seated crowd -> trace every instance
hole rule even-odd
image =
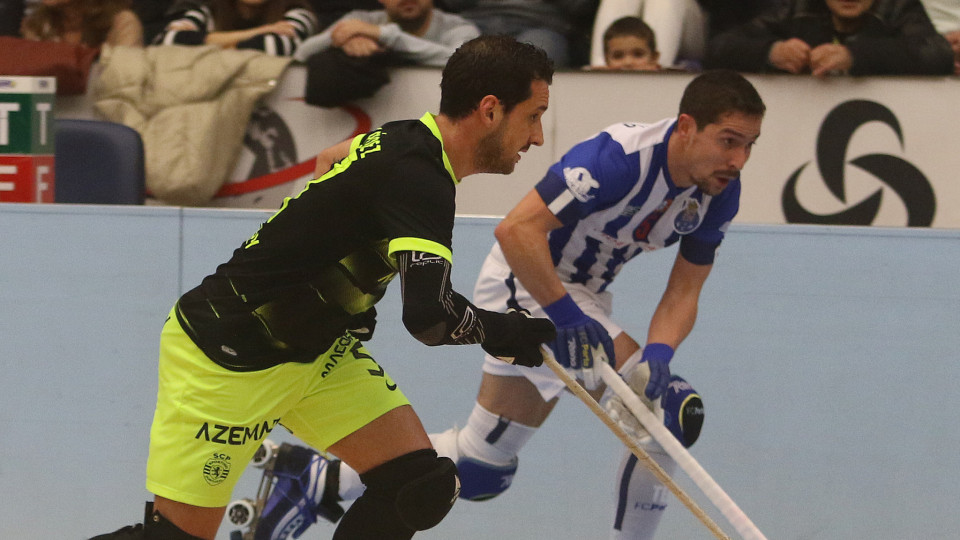
[[[254,49],[303,61],[311,55],[334,47],[355,58],[389,53],[403,63],[440,66],[459,44],[481,34],[506,34],[542,47],[559,68],[699,71],[705,68],[725,67],[747,72],[809,73],[819,76],[835,74],[960,74],[960,0],[519,0],[354,0],[0,0],[0,34],[35,40],[50,40],[96,47],[174,44],[186,45],[213,44],[228,48]],[[614,56],[651,55],[641,62],[610,58],[612,39]]]
[[[305,103],[330,108],[371,96],[388,81],[387,67],[401,65],[442,66],[459,45],[482,34],[506,34],[541,47],[560,69],[608,71],[696,71],[719,68],[755,73],[810,74],[817,77],[844,75],[960,75],[960,0],[324,0],[0,0],[0,32],[5,36],[85,47],[94,53],[109,47],[128,52],[201,53],[200,48],[162,49],[158,47],[209,45],[225,48],[263,51],[280,71],[292,60],[306,65]],[[110,121],[132,125],[117,112],[123,110],[142,120],[142,96],[123,96],[122,77],[100,77],[99,81],[114,80]],[[244,125],[223,127],[215,116],[209,119],[219,139],[242,139]],[[207,193],[184,199],[157,197],[172,204],[203,204]],[[218,176],[210,182],[216,186],[225,179]],[[110,65],[105,52],[100,65]],[[156,144],[145,135],[144,146]]]

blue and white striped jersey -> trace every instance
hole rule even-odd
[[[667,141],[675,126],[675,119],[667,119],[654,124],[623,123],[610,126],[591,138],[577,144],[550,168],[535,188],[549,208],[564,225],[549,234],[549,245],[558,274],[563,281],[582,284],[597,292],[605,290],[626,262],[641,252],[655,250],[681,241],[680,248],[683,257],[694,264],[711,264],[727,229],[739,209],[740,179],[735,179],[718,196],[709,196],[696,187],[680,188],[675,185],[667,169]]]

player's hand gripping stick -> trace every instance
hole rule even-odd
[[[556,360],[563,366],[571,370],[576,378],[580,378],[587,389],[593,390],[600,384],[600,379],[595,370],[597,361],[614,362],[614,349],[612,340],[604,327],[598,322],[584,313],[568,293],[558,300],[543,308],[544,310],[557,327],[557,338],[548,344]]]
[[[649,368],[650,374],[649,381],[644,392],[648,400],[654,400],[660,397],[666,389],[671,377],[669,363],[674,354],[674,349],[668,345],[661,343],[649,343],[643,348],[642,355],[640,362],[646,362]]]
[[[486,337],[481,346],[485,352],[508,363],[529,367],[537,367],[543,364],[541,345],[556,338],[556,330],[552,322],[545,318],[532,318],[528,311],[511,309],[506,314],[487,312],[487,318],[484,322]]]

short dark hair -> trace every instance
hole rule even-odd
[[[608,26],[603,35],[603,51],[606,56],[608,49],[608,44],[611,39],[618,37],[633,36],[646,41],[652,52],[657,52],[656,37],[652,28],[640,18],[635,16],[626,16],[616,20]]]
[[[713,70],[704,72],[692,80],[686,88],[680,102],[679,113],[693,117],[699,131],[710,124],[718,122],[722,116],[732,112],[738,112],[752,116],[763,116],[766,108],[760,96],[752,84],[738,72],[731,70]]]
[[[542,49],[531,44],[518,42],[511,37],[503,35],[484,35],[469,41],[460,46],[448,60],[442,72],[440,113],[452,119],[464,118],[475,110],[484,96],[494,95],[501,101],[506,112],[531,96],[531,83],[536,80],[542,80],[551,85],[554,71],[553,63]]]

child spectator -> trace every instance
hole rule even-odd
[[[155,43],[162,44],[197,45],[208,44],[218,45],[224,48],[253,49],[260,50],[274,56],[291,56],[301,42],[317,32],[317,21],[308,0],[184,0],[174,6],[173,15],[164,32],[156,38]]]
[[[698,71],[700,62],[704,55],[708,30],[708,18],[703,8],[698,0],[600,0],[594,21],[591,45],[591,63],[596,66],[604,62],[602,40],[603,31],[614,21],[625,16],[635,16],[640,18],[650,26],[658,37],[660,57],[659,61],[663,66],[683,69],[689,71]]]
[[[603,49],[605,64],[601,66],[593,66],[592,69],[626,70],[645,71],[656,71],[661,69],[654,31],[639,17],[627,16],[616,20],[607,28],[603,35]]]

